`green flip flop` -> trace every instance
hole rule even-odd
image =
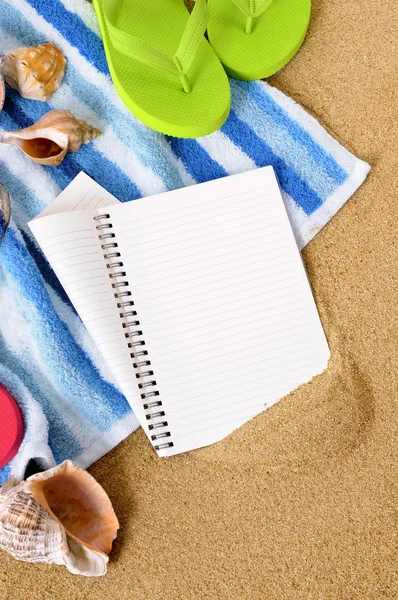
[[[210,15],[208,27],[209,40],[229,75],[237,79],[250,80],[266,78],[278,71],[290,61],[299,49],[305,37],[309,25],[311,9],[311,0],[209,0],[209,11]]]
[[[228,79],[219,59],[204,36],[208,19],[208,8],[205,0],[197,0],[191,15],[181,0],[94,0],[94,5],[99,22],[107,59],[113,82],[119,95],[131,112],[149,127],[166,134],[179,137],[197,137],[206,135],[220,128],[228,116],[230,107],[230,91]]]

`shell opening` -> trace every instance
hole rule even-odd
[[[19,147],[29,156],[34,159],[47,159],[59,155],[63,150],[57,143],[47,138],[42,137],[31,139],[22,139],[15,137],[10,138],[10,143]]]
[[[92,477],[71,465],[65,464],[65,468],[53,474],[50,478],[44,480],[39,478],[29,482],[29,487],[38,502],[57,520],[61,523],[70,537],[90,548],[104,553],[109,554],[118,526],[118,522],[110,501],[106,493],[102,488]]]

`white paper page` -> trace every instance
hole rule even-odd
[[[101,223],[93,218],[99,213],[92,211],[96,207],[101,214],[104,207],[120,202],[84,173],[80,173],[52,204],[38,217],[29,223],[31,230],[82,320],[110,368],[117,382],[133,409],[138,419],[145,422],[143,407],[126,342],[119,312],[103,254],[112,250],[101,250],[101,243],[98,239],[99,232],[95,227]]]
[[[64,190],[60,193],[58,197],[41,212],[33,221],[40,219],[49,215],[79,210],[93,210],[120,203],[121,202],[86,174],[81,171]]]
[[[273,403],[326,368],[329,351],[306,275],[272,167],[257,170],[109,208],[111,218],[148,352],[157,385],[165,416],[151,421],[155,423],[167,420],[167,427],[173,447],[158,453],[163,456],[176,454],[216,442]]]

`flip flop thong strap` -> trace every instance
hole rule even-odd
[[[231,0],[249,17],[257,17],[263,13],[271,4],[274,0]]]
[[[208,20],[208,10],[206,0],[195,0],[195,6],[189,18],[178,47],[174,55],[164,53],[148,44],[142,40],[123,31],[116,25],[120,6],[124,0],[103,0],[103,6],[106,24],[110,39],[115,49],[127,56],[151,66],[156,67],[174,75],[183,76],[187,73],[193,61],[203,35],[206,29]]]

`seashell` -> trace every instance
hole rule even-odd
[[[0,111],[1,111],[4,105],[5,97],[5,89],[4,68],[4,63],[1,57],[0,58]]]
[[[0,488],[0,548],[8,552],[18,560],[29,562],[43,562],[54,564],[65,565],[71,573],[89,576],[100,576],[105,574],[112,543],[116,536],[119,525],[107,494],[91,475],[70,461],[66,461],[60,465],[30,477],[24,482],[19,483],[12,481]]]
[[[88,143],[99,136],[101,132],[84,121],[78,119],[68,110],[54,110],[47,113],[31,126],[24,129],[0,133],[0,143],[11,144],[20,148],[26,155],[39,164],[55,166],[60,164],[68,151],[75,152],[79,150],[82,144]]]
[[[66,60],[63,54],[54,44],[48,42],[35,47],[29,47],[11,51],[3,55],[5,71],[5,79],[9,86],[18,91],[24,98],[42,101],[47,101],[59,87],[63,79],[66,66]]]
[[[8,191],[3,184],[0,183],[0,245],[5,237],[10,221],[11,213],[11,206],[10,199]]]

